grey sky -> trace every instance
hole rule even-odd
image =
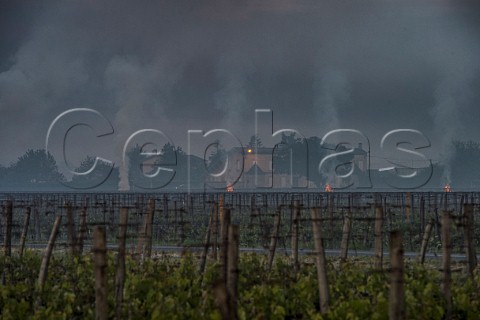
[[[112,123],[116,134],[106,143],[95,141],[96,147],[80,147],[76,154],[72,151],[72,161],[78,161],[81,155],[103,147],[104,156],[116,159],[127,137],[137,129],[150,128],[162,130],[178,145],[186,146],[187,130],[223,128],[233,131],[245,144],[254,132],[254,109],[269,108],[274,112],[274,128],[295,128],[307,136],[323,136],[329,129],[354,128],[364,132],[370,138],[373,153],[377,153],[381,138],[387,131],[400,128],[412,128],[424,132],[432,141],[430,156],[436,160],[449,159],[446,146],[452,138],[480,140],[480,7],[476,1],[301,1],[274,0],[241,2],[233,1],[161,1],[140,3],[136,1],[24,1],[2,0],[0,6],[0,162],[7,165],[29,148],[42,148],[48,127],[57,115],[70,108],[87,107],[101,111]],[[91,133],[74,132],[73,140],[91,138]]]

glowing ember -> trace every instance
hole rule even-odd
[[[332,192],[332,188],[328,182],[325,186],[325,192]]]
[[[450,186],[447,182],[443,188],[444,192],[452,192],[451,186]]]

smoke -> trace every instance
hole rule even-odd
[[[106,69],[105,76],[107,86],[112,94],[114,105],[117,109],[114,121],[115,127],[121,129],[115,136],[116,151],[120,157],[124,144],[130,135],[138,130],[146,128],[164,128],[169,124],[165,120],[165,113],[168,105],[172,87],[181,77],[182,65],[168,57],[159,57],[151,63],[142,64],[134,58],[128,57],[116,57],[111,60]],[[129,189],[128,172],[128,163],[120,166],[120,190],[125,191]]]
[[[457,28],[442,30],[426,42],[431,48],[440,52],[434,56],[433,62],[440,75],[433,92],[434,104],[431,110],[431,114],[434,125],[434,132],[439,144],[439,152],[444,169],[442,179],[447,183],[451,183],[452,160],[455,156],[454,152],[453,141],[463,139],[469,135],[469,131],[466,125],[469,112],[474,108],[473,102],[476,94],[473,90],[472,85],[480,70],[480,50],[479,43],[474,41],[457,26]],[[468,46],[462,45],[469,42]]]
[[[17,17],[18,23],[29,26],[17,48],[9,47],[8,63],[0,63],[0,146],[9,151],[0,154],[1,162],[7,163],[30,147],[42,146],[49,123],[61,112],[74,107],[90,107],[98,110],[111,120],[115,128],[114,159],[104,156],[121,165],[121,152],[126,139],[138,129],[155,128],[168,133],[179,146],[188,129],[207,129],[221,122],[221,127],[244,134],[245,128],[254,128],[246,120],[256,108],[272,108],[275,114],[275,120],[305,133],[309,131],[316,135],[343,126],[369,130],[373,128],[382,133],[404,126],[435,134],[447,164],[451,158],[450,141],[457,137],[478,136],[480,129],[472,127],[462,133],[465,116],[473,108],[470,97],[479,95],[471,88],[471,79],[478,75],[480,51],[478,47],[479,19],[466,20],[472,11],[466,3],[458,7],[448,2],[382,1],[355,2],[321,1],[247,1],[245,5],[230,1],[159,1],[145,6],[133,1],[107,0],[100,3],[91,1],[50,1],[35,13]],[[121,166],[121,189],[128,188],[127,166]],[[15,28],[0,19],[0,29],[7,30]],[[0,34],[0,58],[6,45]]]
[[[327,69],[327,70],[318,72],[316,75],[314,85],[313,84],[315,98],[314,99],[314,106],[318,121],[322,129],[325,129],[327,133],[329,130],[340,129],[339,110],[344,107],[348,101],[349,97],[348,82],[345,73],[335,69]]]
[[[436,136],[440,138],[440,152],[444,169],[442,180],[447,183],[451,183],[451,162],[454,156],[454,150],[452,142],[465,132],[461,119],[462,112],[465,111],[465,105],[463,100],[467,97],[465,95],[469,83],[467,78],[449,78],[441,82],[434,93],[435,101],[435,105],[433,109],[433,118],[435,125]]]
[[[313,86],[315,96],[314,97],[314,110],[320,126],[326,133],[332,130],[341,129],[340,125],[339,110],[344,108],[349,99],[348,82],[345,74],[337,69],[330,68],[323,71],[317,72]],[[328,166],[323,169],[323,174],[327,173],[327,184],[334,184],[336,172],[335,172],[337,164],[330,162]]]
[[[230,52],[221,58],[216,66],[216,74],[219,82],[220,88],[215,94],[215,108],[222,113],[222,120],[221,127],[233,132],[237,132],[242,129],[242,125],[245,121],[246,111],[252,109],[249,102],[248,83],[248,77],[252,70],[250,61],[246,60],[247,55],[242,55],[234,52]]]
[[[4,116],[0,118],[0,141],[2,145],[12,145],[11,155],[20,154],[34,143],[43,142],[44,138],[38,141],[36,137],[41,137],[54,117],[65,110],[75,107],[90,107],[98,110],[111,119],[115,130],[113,153],[107,151],[112,145],[101,145],[97,151],[107,153],[105,157],[112,160],[120,167],[121,179],[120,190],[128,190],[128,168],[122,165],[122,148],[129,135],[139,129],[154,128],[168,131],[171,125],[167,120],[167,113],[171,108],[171,90],[181,78],[184,65],[191,61],[201,51],[202,39],[195,35],[196,31],[189,30],[186,23],[180,19],[182,11],[170,18],[159,19],[155,12],[172,11],[166,3],[160,2],[146,11],[133,2],[107,2],[101,5],[87,2],[52,3],[37,15],[31,32],[15,54],[12,65],[0,73],[0,109]],[[111,6],[116,7],[116,14],[109,14]],[[27,126],[30,130],[17,130]],[[25,121],[34,118],[39,121]],[[14,134],[16,143],[12,144]],[[85,142],[77,141],[80,146]]]
[[[33,147],[32,142],[38,143],[40,136],[43,141],[45,133],[55,114],[58,115],[57,111],[75,107],[86,102],[81,94],[83,88],[88,87],[90,79],[85,65],[85,61],[81,56],[83,52],[81,44],[72,40],[68,36],[68,30],[60,28],[56,22],[44,18],[33,19],[38,27],[30,32],[13,56],[10,58],[11,62],[5,70],[0,70],[0,109],[2,113],[0,120],[0,145],[8,147],[9,152],[4,152],[3,156],[10,160],[16,155],[25,152],[27,147]],[[63,47],[58,47],[53,51],[52,40],[63,44]],[[64,14],[68,16],[71,12],[65,11]],[[41,148],[41,143],[36,145]]]
[[[128,138],[128,135],[132,133],[134,128],[139,125],[139,121],[143,118],[142,114],[147,106],[154,105],[148,94],[149,88],[152,84],[148,81],[149,75],[145,73],[148,69],[132,59],[121,57],[116,57],[111,61],[106,69],[105,75],[107,86],[112,93],[115,106],[117,110],[114,121],[114,126],[121,129],[115,136],[115,150],[118,155],[122,155],[123,149],[123,145]],[[128,166],[128,157],[125,157],[127,163],[120,165],[120,178],[119,187],[120,191],[125,191],[129,190]],[[132,117],[135,112],[139,113],[137,117]]]

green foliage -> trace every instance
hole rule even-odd
[[[349,260],[340,267],[336,261],[329,261],[328,270],[330,297],[330,308],[328,314],[320,315],[317,277],[315,265],[310,257],[304,258],[299,272],[294,272],[289,259],[278,255],[270,272],[266,272],[266,256],[254,254],[242,254],[239,265],[238,310],[240,319],[388,319],[389,273],[371,269],[372,261],[368,259]],[[54,255],[51,261],[48,278],[43,292],[39,294],[35,287],[42,256],[35,252],[26,251],[22,260],[16,256],[0,258],[0,268],[6,271],[5,285],[0,285],[0,319],[93,319],[95,315],[95,301],[93,263],[91,255],[73,258],[63,255]],[[167,255],[140,263],[129,258],[125,261],[127,268],[122,315],[126,319],[221,319],[214,302],[213,286],[218,281],[221,269],[218,262],[210,262],[203,276],[199,275],[197,257],[187,254],[182,257]],[[407,261],[405,273],[405,291],[407,319],[443,319],[445,303],[441,288],[441,273],[432,266],[423,266]],[[480,274],[477,270],[473,278],[464,273],[454,273],[452,290],[453,300],[453,319],[476,319],[480,310],[480,300],[477,295],[480,284]],[[114,299],[115,255],[109,254],[107,267],[110,317],[114,317]]]

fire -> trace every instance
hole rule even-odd
[[[332,188],[330,184],[328,182],[325,186],[325,192],[332,192]]]
[[[449,186],[449,182],[448,184],[447,182],[443,188],[444,192],[452,192],[452,189],[450,185]]]
[[[252,153],[252,149],[248,149],[247,151],[248,153]]]

